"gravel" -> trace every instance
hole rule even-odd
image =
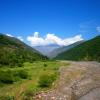
[[[37,96],[36,94],[35,100],[100,100],[100,63],[96,62],[84,62],[86,61],[80,62],[74,62],[70,61],[69,63],[70,63],[69,67],[61,67],[59,71],[60,71],[60,78],[56,86],[50,90],[46,92],[40,92]]]

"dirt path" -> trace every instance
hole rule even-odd
[[[56,87],[53,89],[45,93],[46,92],[43,92],[39,94],[35,97],[35,100],[100,100],[100,63],[94,62],[70,62],[70,63],[69,67],[61,67],[60,72],[60,78],[58,83]]]

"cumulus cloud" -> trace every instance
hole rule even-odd
[[[14,37],[14,36],[10,34],[5,34],[10,37]]]
[[[23,40],[22,36],[18,36],[17,38],[22,41],[23,41]]]
[[[35,32],[34,35],[30,36],[27,37],[27,39],[31,44],[33,46],[41,45],[45,45],[46,44],[44,39],[40,37],[39,38],[39,33],[37,32]]]
[[[97,26],[97,31],[100,32],[100,25],[98,28]]]
[[[77,35],[73,37],[69,38],[62,39],[54,34],[52,34],[48,33],[45,38],[43,38],[39,36],[39,32],[36,32],[32,35],[27,37],[27,41],[29,41],[32,47],[33,46],[43,46],[51,44],[57,44],[61,46],[66,46],[76,42],[79,41],[83,40],[82,35]]]
[[[50,42],[53,43],[60,45],[63,45],[64,41],[60,38],[58,37],[54,34],[52,34],[48,33],[45,39],[47,42],[48,40],[48,45]]]
[[[68,38],[64,40],[66,46],[67,45],[72,44],[76,42],[84,40],[82,37],[82,35],[76,35],[76,36],[69,38]]]

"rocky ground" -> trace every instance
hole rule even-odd
[[[33,98],[36,100],[100,100],[100,63],[96,62],[68,62],[71,64],[67,67],[61,67],[59,71],[60,71],[60,78],[55,87],[55,88],[52,89],[46,92],[43,92],[43,91],[38,94]]]

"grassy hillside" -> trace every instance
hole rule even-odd
[[[22,66],[23,62],[32,62],[40,60],[44,60],[48,58],[41,55],[41,54],[34,49],[24,43],[17,39],[13,37],[5,36],[7,35],[0,34],[0,64],[1,68],[3,66]]]
[[[84,42],[85,41],[79,41],[77,42],[76,42],[70,45],[66,46],[62,46],[56,49],[55,49],[47,55],[49,58],[53,58],[57,56],[59,54],[72,48]]]
[[[55,59],[66,60],[91,60],[100,61],[100,36],[98,36],[94,38],[79,45],[67,51],[61,53],[55,57]]]

